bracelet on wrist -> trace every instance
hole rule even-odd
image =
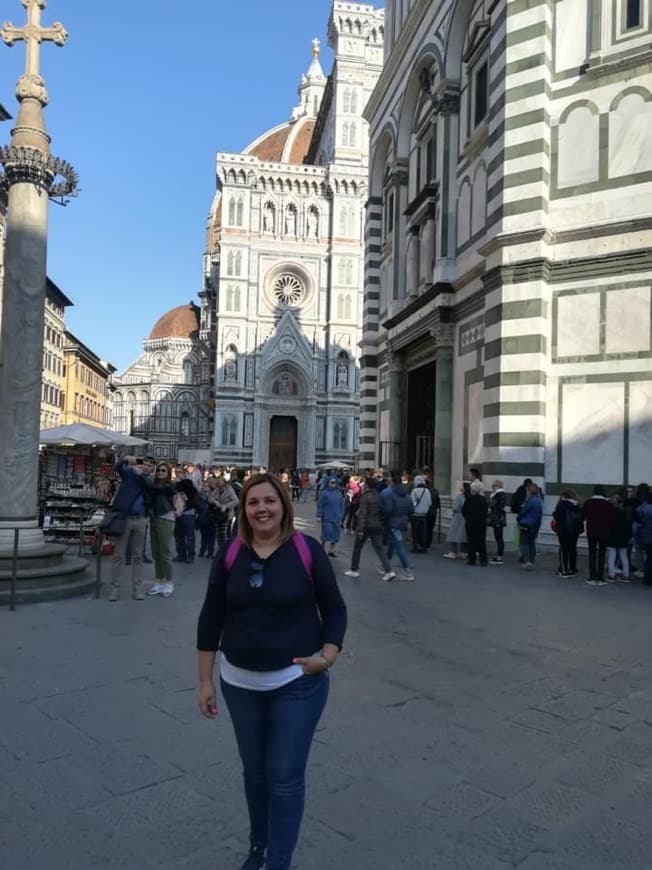
[[[332,662],[327,659],[323,654],[320,654],[320,657],[324,663],[326,672],[327,671],[332,667]]]

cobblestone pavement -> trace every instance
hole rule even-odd
[[[295,866],[301,870],[507,870],[605,870],[652,867],[652,670],[650,650],[651,592],[641,585],[596,587],[557,578],[551,569],[522,574],[516,564],[473,568],[441,558],[442,548],[416,558],[416,583],[380,581],[371,550],[364,549],[361,579],[340,578],[351,616],[346,649],[334,669],[331,697],[310,758],[308,806]],[[174,597],[142,601],[76,600],[20,607],[15,613],[0,611],[0,867],[4,870],[115,870],[236,870],[246,845],[246,817],[234,740],[225,711],[212,723],[196,713],[194,631],[209,565],[202,560],[180,572]],[[340,573],[347,567],[352,538],[346,537],[335,565]],[[304,528],[311,530],[312,503],[302,508]]]

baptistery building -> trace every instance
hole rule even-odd
[[[217,189],[209,214],[201,311],[201,334],[211,343],[211,390],[214,395],[214,461],[279,468],[310,467],[335,457],[352,463],[358,449],[360,394],[360,343],[364,287],[363,230],[368,171],[368,125],[362,113],[381,71],[383,56],[383,13],[369,4],[333,2],[327,36],[335,57],[328,77],[322,70],[319,41],[313,41],[311,64],[299,84],[299,101],[285,121],[264,133],[240,153],[217,153]]]
[[[479,467],[485,478],[500,478],[511,492],[526,475],[540,482],[551,498],[569,485],[583,494],[597,482],[608,486],[649,480],[652,445],[652,48],[652,5],[646,0],[439,0],[387,0],[385,11],[385,64],[363,115],[370,125],[370,179],[366,212],[366,261],[361,394],[360,464],[405,467],[432,464],[440,491],[449,493],[471,464]]]

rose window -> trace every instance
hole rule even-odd
[[[295,275],[291,273],[282,273],[274,280],[271,290],[273,295],[278,302],[285,305],[297,305],[302,301],[305,295],[305,287],[302,281]]]

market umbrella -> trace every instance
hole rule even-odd
[[[321,463],[315,467],[319,470],[328,470],[332,469],[337,470],[347,470],[353,467],[349,464],[340,460],[334,460],[329,462]]]
[[[149,443],[141,439],[82,423],[73,423],[71,424],[40,430],[39,443],[46,445],[79,446],[141,446]]]

